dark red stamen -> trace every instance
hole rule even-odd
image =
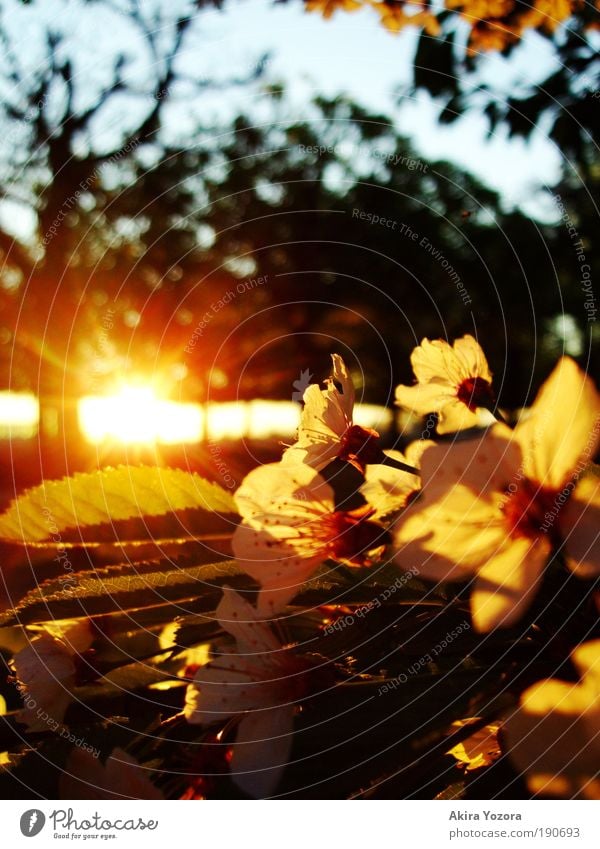
[[[379,435],[377,431],[357,425],[351,425],[341,437],[340,444],[339,458],[353,464],[363,472],[365,465],[382,462],[383,453],[379,443]]]
[[[556,506],[559,492],[551,489],[540,487],[526,479],[518,485],[515,491],[507,488],[507,499],[502,507],[512,537],[524,537],[533,540],[545,534],[549,537],[554,547],[558,547],[561,541],[557,525],[558,510]]]
[[[458,388],[456,397],[468,407],[473,413],[478,408],[489,408],[494,405],[495,399],[491,384],[485,379],[478,377],[465,379]]]
[[[332,514],[328,523],[330,552],[333,558],[355,566],[366,566],[370,564],[368,555],[373,549],[381,547],[389,542],[389,535],[378,523],[368,520],[374,511],[368,508],[352,511],[337,511]]]

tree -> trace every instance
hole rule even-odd
[[[10,256],[24,283],[5,292],[8,333],[16,333],[17,347],[4,346],[5,384],[26,385],[35,377],[44,392],[61,396],[67,375],[70,394],[99,389],[117,373],[154,372],[175,392],[199,399],[291,395],[298,368],[327,370],[329,351],[341,345],[349,359],[369,369],[371,400],[388,401],[394,382],[411,379],[397,368],[422,336],[482,334],[496,373],[504,375],[502,401],[512,407],[529,398],[529,366],[541,377],[561,342],[560,317],[568,309],[579,335],[588,327],[567,233],[501,211],[498,196],[450,163],[427,163],[417,157],[386,116],[372,114],[349,101],[317,99],[302,117],[291,113],[281,88],[271,86],[271,119],[258,125],[250,113],[220,127],[203,127],[199,120],[179,139],[166,110],[184,90],[201,96],[213,81],[187,78],[176,59],[194,32],[195,8],[139,7],[97,3],[137,33],[157,61],[155,74],[141,91],[128,74],[133,55],[119,50],[105,61],[102,87],[83,108],[80,81],[63,34],[44,37],[46,60],[25,98],[8,98],[7,115],[29,134],[19,180],[6,179],[6,196],[16,188],[27,193],[37,217],[37,242],[11,247]],[[140,109],[100,146],[102,119],[125,93]],[[8,53],[7,80],[19,81],[17,58]],[[166,14],[167,46],[154,34]],[[60,114],[50,108],[59,91]]]

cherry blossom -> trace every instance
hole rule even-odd
[[[25,705],[16,718],[26,724],[31,732],[47,731],[63,721],[66,710],[73,698],[72,691],[76,684],[77,672],[77,661],[80,655],[89,648],[94,639],[89,620],[63,620],[45,625],[41,633],[15,655],[12,662]]]
[[[384,458],[377,431],[353,424],[353,411],[355,400],[355,391],[343,359],[337,354],[332,354],[333,368],[332,376],[326,379],[324,390],[314,383],[307,387],[303,397],[304,406],[302,411],[297,441],[284,452],[281,462],[292,465],[305,464],[319,471],[337,458],[350,462],[362,472],[367,464],[382,462]]]
[[[446,341],[423,339],[420,345],[414,349],[411,355],[411,362],[417,382],[412,386],[399,385],[396,390],[396,403],[422,416],[435,412],[439,416],[438,432],[445,433],[476,426],[482,423],[482,411],[487,410],[495,403],[492,387],[492,377],[484,353],[475,338],[467,334],[450,346]],[[488,413],[490,423],[494,418]]]
[[[258,601],[258,610],[265,615],[277,613],[298,593],[320,564],[329,558],[354,566],[368,566],[371,561],[369,554],[386,543],[386,531],[370,519],[374,511],[368,507],[350,511],[336,510],[333,490],[317,472],[305,465],[292,466],[280,463],[263,465],[249,473],[235,494],[236,504],[243,520],[233,535],[233,551],[242,566],[262,587]]]
[[[569,798],[600,799],[600,639],[583,644],[574,650],[572,659],[582,678],[576,683],[551,679],[540,681],[529,688],[522,694],[519,707],[505,722],[504,737],[509,756],[519,771],[525,774],[528,786],[532,793]]]
[[[560,551],[566,556],[569,567],[586,578],[600,574],[600,479],[587,471],[600,439],[600,397],[592,382],[569,357],[562,359],[542,388],[526,420],[518,424],[513,433],[503,424],[494,425],[482,438],[432,447],[424,453],[421,466],[422,494],[400,517],[395,532],[396,562],[404,568],[418,567],[423,576],[438,581],[463,580],[474,576],[471,606],[475,627],[482,632],[498,625],[509,626],[516,622],[533,599],[549,556]]]
[[[189,723],[206,726],[230,717],[241,716],[230,762],[231,777],[248,795],[258,798],[270,797],[276,788],[287,763],[293,738],[294,718],[298,703],[308,691],[307,671],[312,667],[309,660],[283,647],[256,609],[228,586],[215,615],[221,627],[235,639],[235,650],[225,652],[197,671],[193,683],[187,687],[184,714]]]

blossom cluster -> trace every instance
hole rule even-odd
[[[383,449],[378,432],[354,423],[354,382],[341,356],[333,353],[331,375],[322,386],[312,383],[305,391],[296,441],[284,450],[280,460],[251,470],[233,496],[241,519],[233,534],[232,549],[239,566],[259,588],[249,596],[226,585],[214,618],[226,636],[212,644],[212,655],[200,656],[178,673],[186,683],[183,716],[191,726],[234,730],[227,763],[232,779],[246,795],[263,798],[276,793],[292,751],[295,721],[312,695],[337,685],[324,658],[285,640],[286,620],[309,608],[311,585],[383,566],[396,576],[379,600],[353,608],[329,605],[322,633],[338,634],[379,607],[414,577],[443,586],[457,584],[468,594],[471,615],[455,631],[486,634],[524,624],[546,576],[561,563],[565,575],[588,580],[600,577],[600,476],[593,462],[600,440],[600,396],[592,381],[570,357],[561,358],[532,403],[511,429],[498,407],[491,371],[479,342],[468,334],[454,342],[422,340],[410,356],[416,382],[396,388],[396,404],[417,416],[435,416],[438,436],[408,443],[403,452]],[[573,665],[580,677],[574,682],[545,679],[524,690],[519,704],[504,719],[504,745],[534,794],[600,797],[600,640],[591,639],[573,648]],[[59,724],[73,696],[79,669],[94,638],[87,623],[65,621],[48,627],[14,658],[13,667],[22,689]],[[350,470],[358,483],[351,494],[335,486],[340,469]],[[35,731],[44,730],[28,702],[19,719]],[[435,649],[415,665],[415,672],[433,661]],[[398,687],[387,680],[378,694]]]
[[[568,356],[559,361],[525,417],[511,430],[497,410],[490,369],[478,341],[467,335],[452,344],[424,339],[411,356],[416,384],[396,388],[396,403],[420,415],[436,413],[441,441],[424,440],[409,445],[405,452],[383,452],[377,432],[353,424],[354,386],[342,357],[333,354],[333,373],[322,388],[314,383],[306,389],[297,440],[285,450],[280,462],[265,465],[250,472],[234,496],[242,519],[233,536],[234,556],[260,586],[255,607],[228,588],[217,614],[222,627],[235,638],[236,647],[200,669],[188,690],[185,712],[189,722],[204,724],[234,714],[242,715],[231,765],[236,782],[252,795],[269,795],[276,787],[290,751],[294,715],[314,684],[315,660],[279,644],[268,620],[282,614],[300,595],[319,567],[366,567],[388,556],[401,571],[439,582],[470,581],[472,624],[480,633],[517,624],[532,603],[548,564],[562,556],[574,574],[588,578],[600,574],[600,481],[591,466],[600,438],[600,397],[592,382]],[[322,472],[341,459],[363,476],[362,506],[346,510]],[[523,707],[510,721],[511,736],[523,737],[546,689],[524,695]],[[581,700],[578,685],[565,694],[561,710],[576,709]],[[588,686],[584,701],[594,703],[596,730],[600,730],[600,703]],[[599,642],[587,647],[587,670],[593,650],[600,670]],[[597,757],[598,740],[591,744]]]

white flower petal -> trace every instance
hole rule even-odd
[[[339,398],[340,407],[341,407],[347,420],[351,423],[355,398],[355,392],[354,387],[346,366],[342,358],[339,354],[332,354],[333,371],[332,378],[326,381],[329,391],[336,391]],[[341,396],[333,384],[333,381],[339,383],[342,389]]]
[[[366,466],[365,475],[365,483],[361,486],[360,491],[370,506],[375,510],[374,519],[386,516],[401,509],[405,506],[410,495],[420,488],[420,482],[418,476],[389,466],[378,464],[371,464]],[[385,451],[386,455],[403,463],[408,462],[402,453],[397,451]]]
[[[315,516],[333,511],[334,507],[334,494],[332,489],[317,472],[308,466],[274,463],[257,467],[246,476],[234,496],[239,512],[245,520],[257,520],[261,526],[281,524],[284,519],[286,523],[301,524]]]
[[[289,601],[300,592],[304,583],[327,557],[326,549],[317,546],[308,538],[295,548],[286,540],[278,540],[270,533],[241,524],[236,530],[232,542],[234,553],[244,571],[256,580],[262,587],[257,604],[258,613],[262,616],[272,616],[281,611]]]
[[[184,711],[185,718],[192,724],[207,725],[249,710],[273,706],[285,701],[280,692],[282,688],[282,672],[273,659],[270,663],[268,657],[243,656],[231,652],[222,655],[197,671],[193,683],[187,687]]]
[[[229,587],[223,587],[223,597],[216,611],[215,616],[222,628],[235,638],[238,650],[242,654],[251,655],[255,653],[263,654],[278,651],[282,647],[269,626],[259,614],[255,607]]]
[[[75,685],[76,668],[74,659],[77,653],[68,643],[44,631],[13,657],[13,664],[17,677],[23,686],[27,695],[26,706],[18,715],[19,721],[27,724],[30,731],[45,731],[49,729],[47,715],[56,722],[62,722],[67,708],[72,700],[71,692]],[[78,627],[70,632],[84,651],[92,643],[92,634],[88,623],[86,623],[87,637]],[[68,634],[69,630],[65,629],[61,633]]]
[[[239,726],[230,767],[231,774],[234,781],[246,794],[254,798],[267,798],[275,792],[288,761],[293,740],[294,710],[292,705],[269,710],[253,712],[243,717]]]
[[[344,362],[338,354],[332,355],[333,367],[332,376],[325,381],[325,389],[321,389],[316,383],[306,389],[303,398],[304,406],[302,411],[297,441],[283,453],[282,464],[304,463],[319,471],[337,457],[341,447],[340,440],[352,424],[355,395],[353,385]],[[340,384],[341,392],[335,384]]]
[[[282,456],[281,463],[287,465],[306,465],[317,471],[321,470],[338,457],[341,445],[339,436],[326,437],[321,433],[314,432],[310,437],[306,433],[302,433],[297,442],[285,450]]]

